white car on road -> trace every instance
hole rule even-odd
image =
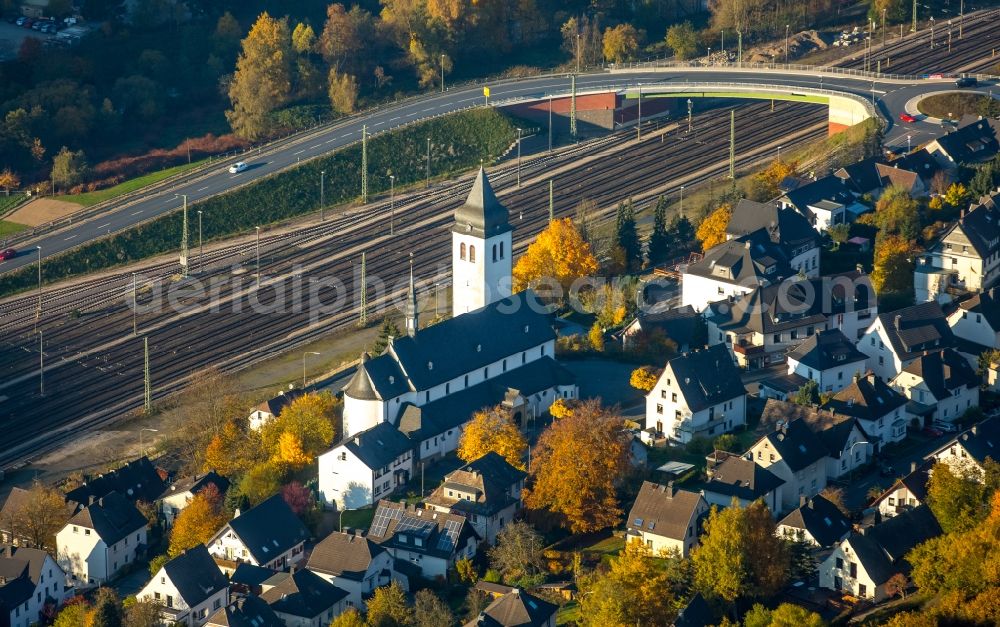
[[[242,172],[246,170],[249,166],[244,162],[237,162],[229,167],[229,172],[233,174],[237,174]]]

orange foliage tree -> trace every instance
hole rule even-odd
[[[513,280],[515,292],[534,286],[543,278],[555,279],[566,291],[576,279],[594,274],[598,268],[598,263],[591,250],[590,246],[583,238],[571,218],[555,219],[542,231],[519,259],[513,269]]]
[[[527,441],[512,420],[508,410],[500,406],[496,406],[475,413],[471,421],[467,424],[462,433],[457,454],[460,459],[467,462],[474,461],[489,452],[495,452],[503,457],[509,464],[523,470],[525,466],[523,459],[527,446]]]
[[[726,229],[732,214],[731,206],[727,203],[721,205],[704,218],[697,228],[696,235],[697,239],[701,242],[703,251],[706,251],[713,247],[726,241]]]
[[[638,390],[649,393],[655,385],[659,377],[654,369],[647,366],[643,366],[632,371],[630,378],[630,385]]]
[[[222,498],[216,486],[210,484],[196,494],[189,504],[178,514],[171,531],[168,552],[169,557],[175,557],[188,549],[203,543],[207,543],[212,537],[225,523],[227,518],[222,506]]]
[[[874,254],[874,265],[871,278],[874,289],[879,293],[890,292],[902,292],[908,290],[912,284],[913,270],[912,256],[915,249],[914,243],[898,235],[890,235],[877,238]]]
[[[626,469],[628,447],[622,419],[617,413],[592,400],[580,404],[570,415],[555,421],[543,432],[534,451],[529,487],[524,494],[524,503],[531,509],[548,511],[562,518],[573,533],[590,532],[610,527],[618,523],[622,515],[616,495],[616,481]]]

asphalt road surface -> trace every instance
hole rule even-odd
[[[282,146],[271,153],[255,159],[252,152],[220,165],[218,171],[109,210],[97,217],[18,245],[22,251],[13,259],[0,263],[0,273],[33,264],[37,258],[35,246],[40,246],[43,258],[61,253],[86,242],[178,209],[181,203],[180,195],[186,195],[190,204],[274,173],[299,162],[328,153],[360,139],[363,125],[371,132],[381,132],[422,119],[483,104],[482,86],[459,88],[417,100],[406,101],[316,132]],[[887,144],[897,143],[909,133],[912,141],[926,141],[931,134],[944,132],[940,126],[922,122],[912,123],[905,128],[894,122],[909,100],[917,95],[954,89],[953,80],[916,80],[905,83],[877,81],[835,73],[771,71],[765,73],[731,68],[686,70],[671,68],[585,74],[577,77],[577,92],[590,92],[683,82],[714,82],[771,85],[779,84],[793,88],[823,88],[870,98],[874,95],[879,111],[888,121]],[[566,75],[523,79],[491,85],[491,105],[513,100],[543,100],[551,95],[564,96],[570,92],[570,77]],[[228,164],[243,159],[251,167],[234,175],[228,171]]]

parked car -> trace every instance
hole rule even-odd
[[[964,88],[975,87],[979,84],[977,78],[968,76],[957,78],[956,83],[957,88]]]
[[[898,116],[900,120],[905,123],[912,123],[916,122],[916,118],[908,113],[902,113]]]
[[[29,18],[23,16],[22,17],[18,17],[14,23],[18,26],[23,26],[24,22]]]
[[[242,172],[246,170],[248,166],[245,162],[237,162],[229,167],[229,173],[236,174]]]
[[[26,18],[20,25],[25,28],[29,28],[30,29],[35,21],[35,19],[33,18]]]
[[[936,420],[932,422],[932,428],[936,429],[944,433],[953,433],[959,431],[956,425],[952,423],[944,421]]]
[[[16,249],[12,248],[8,248],[0,251],[0,260],[6,260],[14,258],[17,254]]]
[[[944,432],[939,429],[932,426],[925,426],[922,431],[923,434],[929,437],[936,438],[942,436]]]

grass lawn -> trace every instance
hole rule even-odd
[[[989,105],[990,97],[976,93],[966,93],[949,92],[941,94],[933,95],[920,101],[917,106],[920,112],[926,115],[943,119],[959,120],[964,114],[982,115]],[[994,103],[993,107],[998,106]]]
[[[108,200],[158,182],[177,174],[190,170],[202,164],[205,160],[188,163],[143,175],[123,182],[115,186],[97,191],[59,197],[59,200],[76,203],[86,207]]]
[[[370,526],[375,514],[375,507],[368,507],[368,508],[353,510],[345,510],[341,518],[344,528],[360,529],[367,530]]]
[[[572,601],[561,607],[556,614],[556,625],[568,625],[578,623],[582,617],[580,605],[576,601]]]
[[[4,220],[0,220],[0,237],[5,237],[19,232],[29,227],[24,225]]]
[[[4,214],[16,205],[25,200],[25,195],[21,193],[16,193],[12,194],[0,194],[0,215]]]

